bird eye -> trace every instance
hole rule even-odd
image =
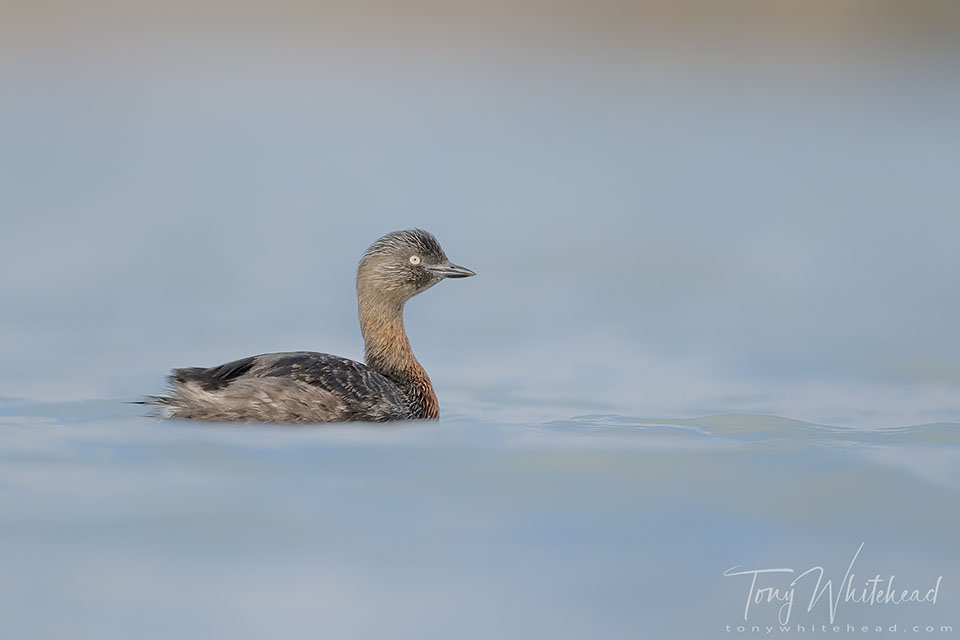
[[[414,265],[419,265],[421,262],[421,258],[418,256],[414,255],[409,258],[410,263]]]

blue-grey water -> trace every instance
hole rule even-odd
[[[0,496],[4,549],[0,584],[5,637],[111,637],[311,637],[727,637],[726,625],[742,625],[749,580],[722,573],[738,565],[751,569],[823,567],[838,588],[861,542],[855,573],[859,582],[879,575],[927,592],[943,576],[936,604],[837,605],[835,623],[907,628],[953,625],[958,611],[957,497],[960,485],[960,424],[864,430],[829,427],[758,415],[733,415],[677,420],[591,415],[537,422],[453,415],[435,424],[301,428],[152,423],[111,401],[64,403],[5,402],[2,409]],[[815,582],[800,582],[790,623],[830,627],[827,600],[805,613]],[[775,624],[779,604],[753,607],[750,623]]]
[[[833,49],[832,54],[687,51],[552,47],[516,36],[508,53],[490,45],[447,59],[413,47],[377,51],[346,41],[289,44],[285,39],[215,40],[180,33],[153,41],[42,39],[5,62],[0,135],[0,638],[716,638],[817,633],[951,637],[960,627],[960,366],[960,190],[960,110],[955,49]],[[414,225],[434,231],[453,260],[477,271],[479,277],[441,284],[408,304],[406,328],[441,397],[442,419],[432,424],[297,427],[214,425],[153,420],[128,402],[161,390],[170,367],[215,364],[254,353],[306,349],[362,358],[352,285],[356,261],[368,243],[386,231]],[[723,576],[729,569],[794,569],[762,577],[783,596],[792,577],[820,565],[838,593],[853,556],[854,588],[873,578],[935,598],[937,602],[839,602],[831,618],[826,595],[807,612],[815,579],[798,581],[787,631],[773,626],[784,602],[755,602],[745,615],[750,576]]]

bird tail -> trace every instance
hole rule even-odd
[[[170,406],[172,403],[172,398],[165,396],[150,395],[144,396],[142,400],[128,402],[129,404],[145,406],[150,408],[145,414],[146,417],[159,418],[168,417],[170,410]]]
[[[164,396],[147,395],[149,396],[144,396],[143,400],[133,401],[126,403],[128,404],[155,406],[162,406],[170,404],[171,398]]]

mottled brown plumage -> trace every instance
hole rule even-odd
[[[325,353],[297,352],[257,355],[210,368],[175,369],[169,379],[171,390],[167,396],[151,397],[146,404],[158,405],[166,417],[219,421],[287,422],[384,421],[439,418],[439,404],[429,377],[413,353],[403,325],[403,309],[406,301],[444,279],[473,276],[474,272],[450,263],[436,239],[422,229],[389,233],[372,244],[361,259],[357,276],[358,313],[365,346],[366,365]]]

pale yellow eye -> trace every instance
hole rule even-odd
[[[414,265],[419,265],[421,262],[421,258],[418,256],[414,255],[409,258],[410,263]]]

